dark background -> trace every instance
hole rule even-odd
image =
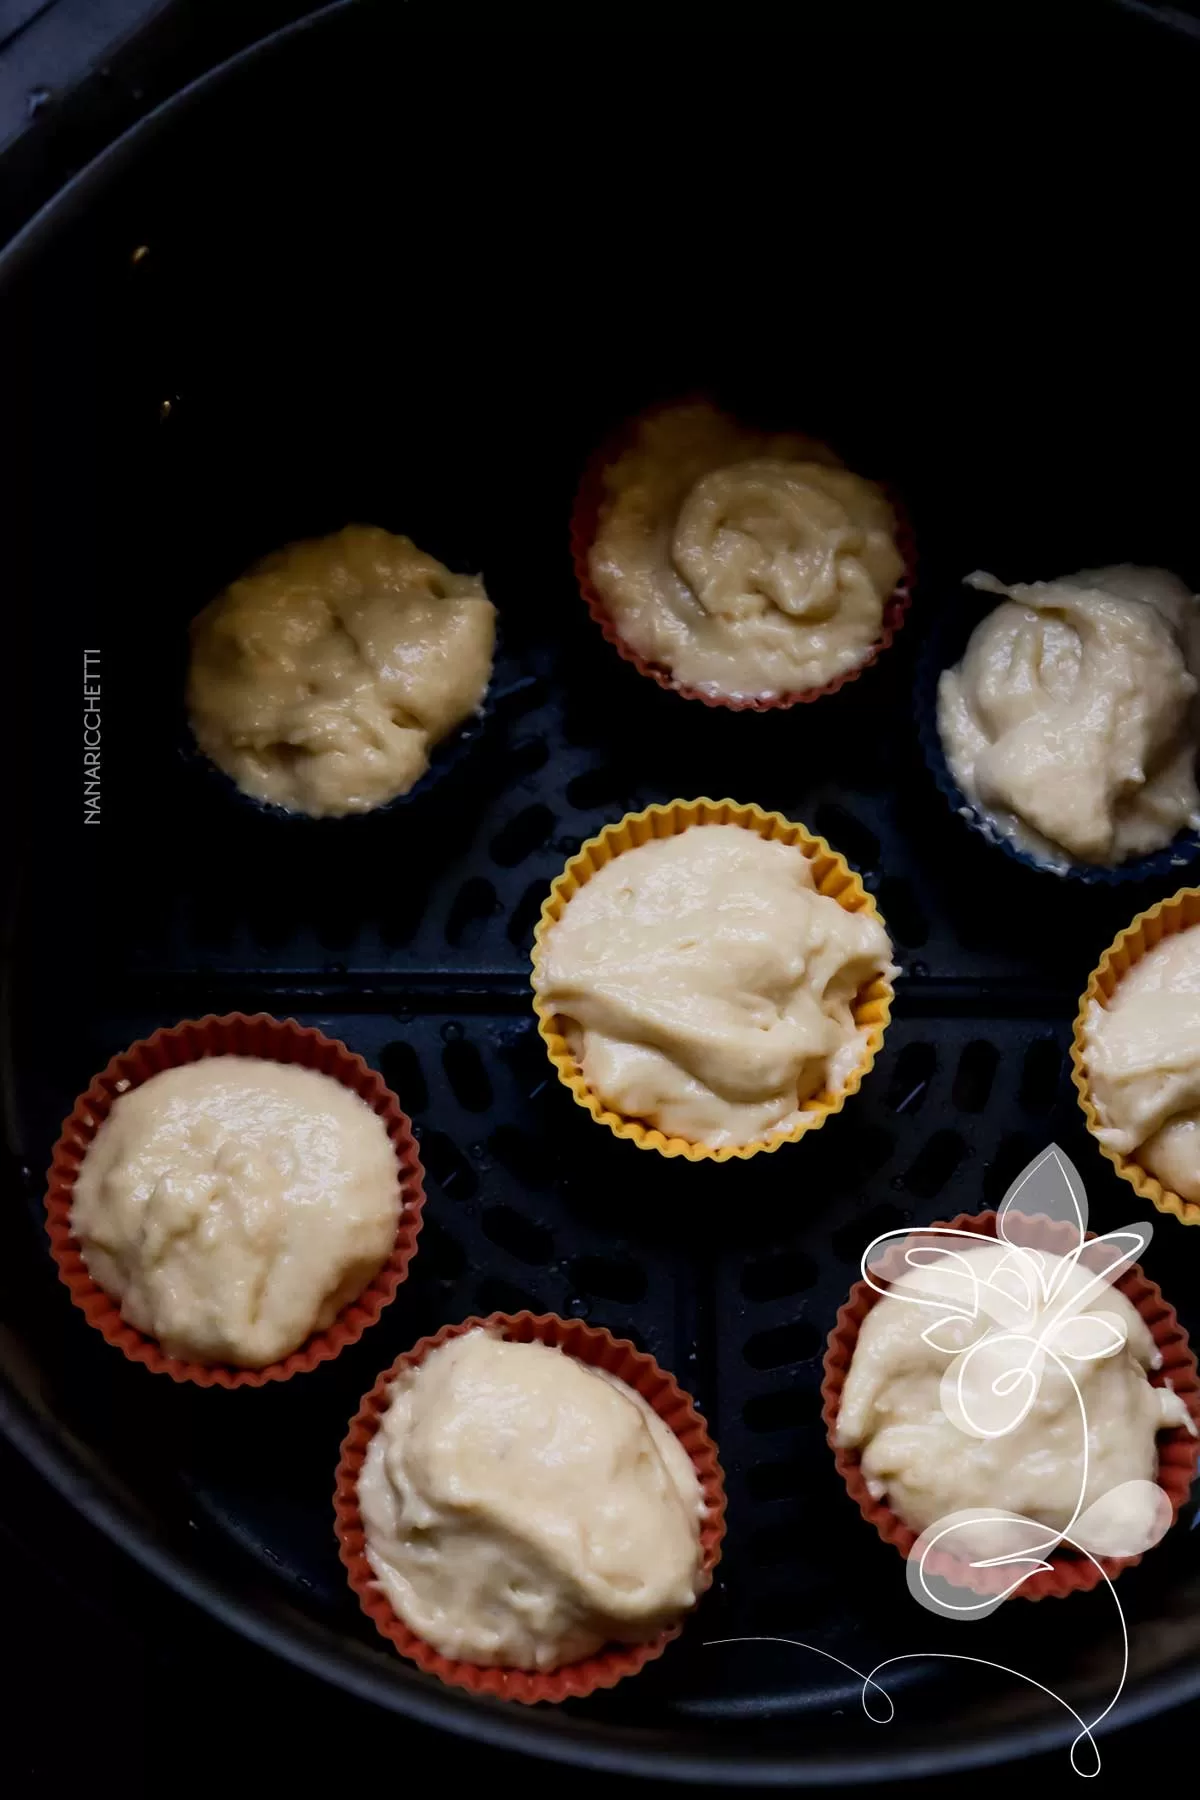
[[[0,1580],[9,1653],[3,1694],[5,1790],[15,1796],[87,1787],[97,1794],[249,1790],[269,1781],[301,1794],[320,1792],[349,1768],[352,1781],[505,1781],[512,1766],[496,1752],[477,1755],[331,1693],[245,1645],[160,1590],[72,1514],[4,1447],[0,1452]],[[150,105],[260,33],[315,7],[200,0],[147,7],[143,0],[0,0],[0,237],[6,237],[78,167]],[[1129,1780],[1189,1747],[1195,1722],[1176,1717],[1103,1741],[1103,1786]],[[1001,1791],[1036,1772],[1027,1768],[920,1783],[921,1792]],[[528,1774],[585,1792],[599,1791],[600,1782],[546,1764]],[[1061,1752],[1036,1770],[1054,1783],[1072,1780]],[[1055,9],[1064,28],[1068,11],[1099,16],[1106,8]],[[1026,124],[998,118],[997,131]]]

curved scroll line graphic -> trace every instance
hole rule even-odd
[[[1024,1672],[987,1659],[940,1652],[912,1652],[884,1659],[866,1673],[827,1651],[801,1640],[777,1636],[737,1636],[703,1641],[705,1648],[747,1643],[772,1643],[805,1650],[838,1664],[862,1683],[861,1701],[864,1714],[872,1723],[884,1725],[891,1723],[895,1716],[895,1703],[876,1678],[882,1671],[902,1662],[919,1661],[951,1661],[985,1667],[1025,1682],[1053,1699],[1075,1720],[1080,1729],[1070,1747],[1070,1763],[1073,1771],[1083,1779],[1091,1779],[1100,1773],[1101,1761],[1093,1732],[1115,1705],[1123,1687],[1128,1667],[1128,1641],[1124,1620],[1119,1604],[1117,1608],[1122,1627],[1124,1656],[1121,1680],[1108,1706],[1089,1723],[1053,1689]],[[1093,1768],[1080,1767],[1076,1754],[1085,1742],[1090,1747],[1094,1760]],[[882,1698],[887,1710],[879,1715],[872,1711],[867,1697],[873,1689]]]
[[[1079,1491],[1063,1530],[993,1507],[949,1513],[921,1532],[906,1562],[909,1594],[930,1612],[957,1622],[987,1618],[1033,1575],[1051,1566],[1045,1559],[1065,1544],[1091,1562],[1114,1600],[1122,1644],[1121,1674],[1108,1704],[1088,1722],[1051,1687],[1020,1670],[987,1659],[933,1651],[891,1656],[865,1674],[820,1647],[790,1638],[748,1637],[708,1640],[708,1645],[766,1641],[802,1648],[838,1664],[862,1682],[862,1709],[875,1724],[892,1722],[896,1706],[875,1677],[896,1663],[923,1660],[976,1664],[1025,1682],[1057,1702],[1080,1726],[1069,1753],[1073,1772],[1090,1780],[1102,1767],[1093,1733],[1118,1703],[1130,1667],[1128,1628],[1111,1579],[1099,1558],[1138,1556],[1158,1542],[1171,1523],[1171,1506],[1156,1482],[1124,1481],[1086,1504],[1091,1470],[1088,1422],[1083,1392],[1069,1363],[1086,1364],[1121,1354],[1128,1342],[1127,1323],[1115,1312],[1094,1310],[1093,1301],[1136,1262],[1154,1233],[1145,1221],[1088,1241],[1086,1192],[1076,1169],[1057,1145],[1049,1145],[1015,1180],[997,1213],[995,1246],[1001,1254],[981,1273],[976,1260],[962,1255],[959,1239],[979,1248],[980,1234],[946,1227],[902,1228],[874,1238],[862,1258],[862,1277],[879,1293],[937,1314],[920,1338],[948,1361],[939,1393],[943,1414],[967,1438],[1002,1439],[1022,1424],[1036,1401],[1048,1366],[1065,1376],[1078,1410],[1081,1442]],[[1011,1569],[1015,1577],[1001,1593],[982,1596],[927,1566],[929,1555],[969,1527],[1002,1527],[1010,1546],[982,1555],[978,1544],[949,1553],[973,1569]],[[1070,1228],[1074,1242],[1066,1254],[1047,1258],[1016,1236],[1017,1220],[1036,1215]],[[918,1282],[898,1291],[892,1284],[898,1259],[906,1273],[940,1265],[938,1290]],[[1079,1754],[1086,1742],[1094,1766],[1081,1766]],[[871,1711],[875,1693],[886,1702],[886,1713]],[[1014,1533],[1022,1534],[1019,1548],[1010,1547]]]

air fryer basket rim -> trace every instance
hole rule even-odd
[[[321,1641],[325,1634],[309,1624],[301,1631],[247,1607],[226,1584],[190,1566],[126,1513],[47,1425],[38,1421],[0,1372],[0,1429],[57,1492],[115,1545],[180,1596],[255,1645],[358,1698],[473,1741],[595,1771],[728,1786],[814,1787],[835,1779],[845,1782],[918,1779],[976,1768],[1032,1756],[1067,1746],[1079,1733],[1073,1714],[1044,1724],[944,1748],[885,1753],[884,1757],[785,1755],[766,1761],[739,1753],[689,1752],[666,1742],[639,1743],[633,1731],[598,1727],[550,1710],[533,1718],[502,1702],[480,1702],[401,1667],[385,1672]],[[1124,1695],[1119,1707],[1092,1734],[1098,1736],[1151,1717],[1200,1696],[1200,1665],[1163,1682],[1151,1681]]]
[[[810,1787],[836,1781],[920,1778],[1033,1755],[1066,1745],[1079,1733],[1076,1719],[1064,1709],[1046,1720],[1014,1730],[1001,1727],[972,1741],[896,1751],[883,1744],[878,1755],[781,1753],[765,1759],[715,1747],[700,1754],[673,1743],[670,1733],[611,1726],[563,1713],[527,1714],[499,1703],[480,1703],[401,1667],[387,1668],[310,1620],[298,1625],[281,1606],[273,1613],[251,1607],[223,1580],[173,1549],[162,1536],[122,1507],[115,1491],[87,1466],[62,1432],[19,1393],[6,1372],[0,1370],[0,1430],[67,1502],[120,1549],[171,1590],[259,1647],[362,1700],[470,1740],[578,1767],[689,1783],[713,1782],[744,1787]],[[15,278],[46,249],[97,193],[147,150],[161,131],[234,79],[267,62],[282,44],[327,27],[331,20],[354,9],[355,0],[337,2],[270,35],[199,78],[148,114],[70,180],[0,253],[0,288]],[[1128,1690],[1096,1734],[1136,1722],[1200,1697],[1200,1661]],[[1143,13],[1131,0],[1118,0],[1122,12]]]

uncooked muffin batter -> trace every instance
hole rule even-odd
[[[1167,571],[1120,565],[1055,580],[1006,587],[988,575],[973,575],[971,584],[1008,597],[973,632],[963,662],[941,675],[937,719],[947,761],[959,787],[1001,833],[1041,862],[1060,870],[1072,862],[1114,865],[1166,846],[1183,828],[1200,824],[1195,765],[1200,731],[1194,702],[1200,665],[1200,610],[1186,586]]]
[[[428,767],[431,749],[480,707],[490,678],[495,636],[495,613],[479,578],[456,575],[403,537],[372,527],[351,526],[329,537],[295,543],[262,560],[213,601],[194,621],[186,703],[198,746],[249,796],[312,816],[363,813],[409,791]]]
[[[962,1303],[970,1294],[969,1281],[952,1256],[904,1272],[865,1317],[844,1386],[836,1428],[836,1443],[861,1450],[862,1470],[872,1491],[917,1532],[958,1511],[999,1508],[1062,1532],[1072,1519],[1083,1483],[1084,1424],[1069,1379],[1047,1356],[1036,1400],[1024,1420],[1004,1436],[980,1437],[960,1429],[945,1408],[944,1376],[954,1384],[961,1364],[952,1353],[971,1345],[986,1324],[1000,1361],[976,1360],[964,1388],[971,1417],[989,1422],[987,1384],[1014,1360],[1002,1334],[1012,1329],[1037,1338],[1048,1305],[1039,1294],[1027,1314],[1019,1306],[992,1317],[947,1319],[937,1328],[938,1350],[923,1337],[937,1313],[897,1296],[922,1294]],[[1182,1399],[1167,1387],[1154,1388],[1146,1378],[1158,1358],[1149,1330],[1133,1306],[1115,1287],[1103,1286],[1079,1303],[1078,1311],[1113,1314],[1127,1333],[1124,1349],[1086,1362],[1065,1357],[1086,1406],[1088,1453],[1084,1508],[1127,1481],[1154,1481],[1157,1470],[1156,1432],[1192,1422]],[[954,1548],[986,1557],[1028,1544],[1028,1534],[983,1521],[956,1534]],[[1113,1510],[1114,1552],[1137,1543],[1149,1522],[1145,1496],[1135,1492]],[[984,1281],[1011,1252],[1004,1243],[968,1245],[961,1241],[954,1247]],[[1040,1251],[1047,1289],[1053,1295],[1059,1273],[1066,1273],[1066,1293],[1079,1293],[1091,1277],[1085,1267],[1063,1272],[1064,1258]],[[1023,1289],[1011,1275],[1003,1279],[1005,1293],[1020,1294]]]
[[[676,836],[650,842],[616,856],[578,890],[544,940],[537,986],[541,999],[567,1021],[567,1038],[589,1085],[612,1109],[699,1144],[740,1146],[793,1125],[804,1099],[843,1086],[863,1055],[863,1037],[851,1012],[858,990],[891,967],[891,944],[877,914],[851,913],[815,890],[810,863],[801,850],[735,825],[696,825]]]
[[[1106,1007],[1092,1002],[1085,1029],[1085,1055],[1091,1095],[1101,1121],[1100,1139],[1122,1154],[1132,1155],[1169,1190],[1189,1200],[1200,1200],[1200,926],[1170,936],[1144,955],[1120,981]]]
[[[699,1585],[702,1491],[694,1466],[676,1436],[632,1387],[549,1346],[507,1342],[480,1329],[450,1340],[398,1377],[364,1463],[358,1487],[369,1561],[393,1609],[412,1631],[446,1655],[479,1664],[546,1670],[586,1657],[611,1641],[641,1642],[655,1636],[694,1604]]]
[[[71,1213],[72,1228],[93,1279],[119,1301],[124,1317],[177,1358],[258,1368],[286,1356],[315,1331],[322,1330],[373,1280],[393,1249],[401,1203],[397,1161],[385,1125],[363,1099],[336,1080],[308,1068],[249,1057],[216,1056],[163,1071],[117,1098],[78,1170]]]
[[[669,668],[680,682],[732,697],[796,693],[822,685],[864,661],[880,636],[884,606],[904,572],[892,509],[880,489],[842,467],[829,449],[798,436],[751,431],[702,403],[658,411],[641,421],[636,442],[604,471],[605,496],[589,558],[590,577],[624,640],[647,659]]]

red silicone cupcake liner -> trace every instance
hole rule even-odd
[[[358,1340],[393,1298],[415,1252],[424,1202],[423,1173],[409,1119],[381,1077],[343,1043],[289,1019],[237,1013],[220,1017],[212,1015],[159,1030],[114,1057],[75,1104],[53,1151],[46,1205],[51,1252],[73,1301],[106,1340],[154,1372],[207,1387],[258,1387],[314,1368]],[[314,1334],[287,1357],[257,1370],[170,1358],[157,1341],[139,1331],[122,1317],[117,1301],[91,1278],[70,1223],[74,1184],[87,1151],[119,1095],[161,1071],[216,1055],[237,1055],[302,1065],[335,1078],[361,1097],[384,1122],[396,1153],[402,1201],[395,1245],[389,1259],[363,1292],[323,1331]]]
[[[610,1646],[583,1660],[546,1672],[484,1666],[446,1657],[411,1631],[391,1608],[367,1560],[357,1484],[369,1444],[386,1409],[391,1385],[400,1372],[417,1365],[444,1342],[481,1326],[515,1342],[542,1342],[612,1374],[636,1390],[676,1435],[689,1454],[701,1484],[706,1507],[700,1531],[701,1572],[699,1594],[710,1586],[725,1530],[725,1493],[717,1449],[691,1399],[651,1357],[605,1330],[554,1316],[514,1315],[499,1313],[446,1326],[418,1343],[383,1373],[362,1403],[342,1444],[334,1497],[335,1527],[341,1559],[364,1612],[401,1654],[443,1681],[471,1692],[529,1704],[581,1698],[633,1674],[658,1657],[683,1628],[682,1620],[646,1643]]]
[[[870,1495],[857,1450],[836,1447],[835,1432],[844,1384],[864,1318],[882,1296],[864,1279],[853,1286],[828,1340],[822,1387],[823,1417],[838,1471],[865,1519],[907,1560],[919,1536],[882,1500]],[[1114,1285],[1135,1307],[1149,1329],[1162,1361],[1149,1377],[1154,1386],[1170,1385],[1184,1401],[1194,1421],[1200,1426],[1200,1373],[1186,1333],[1158,1287],[1134,1265]],[[1048,1558],[1050,1568],[1026,1578],[1015,1594],[1033,1600],[1090,1591],[1141,1561],[1141,1557],[1096,1559],[1060,1548]],[[1200,1449],[1200,1442],[1180,1426],[1158,1436],[1158,1484],[1170,1500],[1173,1523],[1189,1498]],[[999,1594],[1012,1583],[1012,1568],[977,1568],[947,1553],[933,1550],[924,1563],[929,1572],[982,1595]],[[1060,1254],[1067,1254],[1078,1240],[1072,1225],[1042,1217],[1013,1219],[1011,1214],[1007,1225],[1020,1231],[1019,1241]],[[983,1238],[996,1239],[996,1211],[973,1216],[962,1214],[946,1224],[926,1228],[974,1232]],[[903,1265],[899,1251],[888,1275],[895,1275]]]
[[[915,542],[907,514],[893,490],[880,483],[896,518],[896,539],[906,573],[885,604],[880,635],[862,661],[821,686],[797,692],[766,697],[725,697],[678,681],[670,669],[645,658],[624,640],[591,579],[588,556],[597,531],[604,493],[603,472],[633,443],[640,423],[678,400],[649,408],[614,431],[588,461],[575,496],[570,525],[570,547],[578,585],[591,616],[606,640],[625,660],[664,689],[713,707],[764,712],[810,703],[835,692],[858,677],[890,647],[910,608],[917,564]],[[688,396],[692,402],[704,396]]]

